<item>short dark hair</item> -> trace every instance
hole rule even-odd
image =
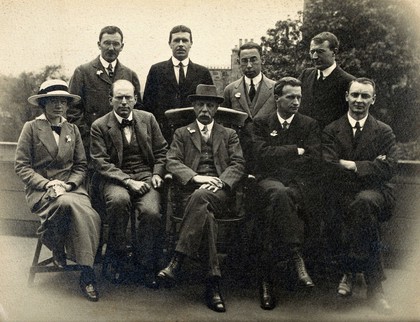
[[[123,34],[120,28],[116,26],[107,26],[103,28],[102,28],[99,35],[99,42],[100,42],[103,35],[104,34],[112,34],[119,33],[121,37],[121,42],[123,42]]]
[[[321,32],[312,38],[311,41],[313,41],[317,44],[321,44],[325,41],[328,41],[329,43],[329,48],[332,50],[336,49],[337,51],[339,48],[339,41],[338,39],[333,33],[329,32]]]
[[[262,47],[258,44],[254,42],[248,42],[240,46],[238,53],[238,57],[240,57],[240,54],[242,50],[251,49],[257,49],[260,55],[261,58],[262,56]]]
[[[277,81],[274,87],[274,94],[280,96],[284,95],[283,94],[283,88],[287,85],[294,87],[301,87],[301,81],[296,78],[292,77],[284,77]]]
[[[373,94],[376,94],[376,86],[375,82],[371,79],[364,77],[358,77],[360,78],[353,79],[353,80],[349,82],[348,90],[347,90],[349,93],[351,85],[356,82],[359,83],[364,84],[368,84],[372,85],[373,89]]]
[[[170,32],[169,37],[169,41],[168,41],[170,44],[171,40],[172,34],[180,32],[186,32],[190,34],[190,39],[191,43],[193,42],[192,37],[192,32],[190,28],[184,25],[178,25],[174,27],[173,27]]]

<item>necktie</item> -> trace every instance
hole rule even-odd
[[[61,134],[61,126],[51,125],[51,129],[59,135]]]
[[[179,86],[182,87],[185,82],[185,75],[182,62],[180,62],[178,66],[179,66]]]
[[[249,97],[251,101],[252,102],[255,96],[256,92],[255,86],[252,79],[251,80],[249,92],[248,95],[249,93]]]
[[[286,121],[285,120],[282,124],[283,131],[287,130],[289,125],[290,124]]]
[[[209,131],[207,125],[204,125],[204,126],[201,132],[205,142],[207,142],[209,139]]]
[[[319,75],[318,81],[322,82],[324,80],[324,76],[322,70],[321,72],[320,70]]]
[[[123,119],[122,120],[122,121],[120,125],[120,128],[123,129],[126,127],[134,125],[133,124],[133,120]]]
[[[114,74],[112,64],[109,64],[107,70],[108,74],[110,78],[113,78]]]
[[[358,122],[357,121],[354,128],[356,129],[354,135],[354,145],[358,145],[357,144],[360,139],[361,133],[362,133],[360,123]]]

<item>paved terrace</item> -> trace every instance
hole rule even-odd
[[[317,287],[310,295],[301,291],[291,292],[281,287],[281,280],[277,289],[278,305],[273,311],[260,310],[256,282],[246,274],[246,268],[237,269],[234,265],[225,266],[223,288],[227,309],[227,313],[217,313],[210,310],[203,304],[203,277],[199,275],[192,265],[174,289],[149,290],[133,279],[122,285],[113,285],[100,276],[100,265],[96,267],[101,298],[96,304],[85,300],[78,289],[79,272],[36,274],[34,287],[27,287],[27,280],[37,239],[33,236],[37,226],[36,219],[28,212],[22,191],[22,186],[14,174],[13,165],[14,144],[0,144],[0,317],[0,321],[420,321],[420,250],[420,221],[419,217],[420,197],[419,165],[408,163],[401,164],[399,174],[396,179],[398,202],[394,217],[384,225],[384,240],[386,247],[386,271],[388,278],[383,285],[393,310],[392,316],[384,316],[372,311],[365,301],[365,285],[360,277],[353,298],[346,300],[338,299],[335,294],[336,281],[316,281]],[[48,257],[49,253],[44,247],[41,257]]]

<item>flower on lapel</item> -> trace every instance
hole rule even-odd
[[[239,92],[237,92],[234,96],[238,99],[241,97],[241,93]]]
[[[191,134],[196,132],[196,130],[189,127],[187,127],[187,129],[189,132]]]
[[[277,130],[273,130],[270,134],[270,136],[274,137],[278,135],[278,134]]]
[[[72,141],[70,135],[66,135],[65,140],[66,144],[67,143]]]
[[[101,70],[97,70],[96,74],[99,76],[104,72]]]

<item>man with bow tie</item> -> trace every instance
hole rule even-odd
[[[296,280],[298,285],[310,289],[314,284],[306,269],[301,250],[303,241],[303,222],[300,217],[300,209],[306,209],[307,197],[311,192],[308,188],[308,182],[313,181],[321,159],[321,141],[319,128],[316,120],[298,113],[301,100],[301,82],[295,78],[285,76],[274,85],[274,98],[276,110],[268,115],[262,115],[254,119],[252,128],[253,148],[254,154],[257,155],[255,173],[258,184],[257,198],[260,211],[257,220],[257,228],[260,238],[258,242],[260,250],[260,258],[258,272],[260,299],[261,308],[268,310],[273,309],[276,304],[273,286],[276,263],[276,259],[282,258],[288,261],[290,272],[289,278]]]
[[[367,286],[367,296],[374,308],[384,313],[389,313],[391,309],[385,297],[381,282],[385,279],[381,256],[380,233],[380,223],[389,219],[395,202],[393,194],[393,187],[389,182],[395,172],[398,154],[396,144],[395,135],[389,126],[374,118],[369,112],[370,107],[374,104],[376,98],[374,81],[367,78],[357,78],[351,82],[345,97],[348,104],[348,113],[325,128],[322,135],[323,143],[323,158],[327,163],[329,204],[332,211],[331,216],[341,237],[338,244],[343,252],[339,268],[342,272],[342,278],[336,291],[340,297],[348,297],[352,295],[353,283],[356,273],[364,273]]]
[[[134,208],[138,222],[138,246],[135,250],[137,259],[144,274],[144,280],[147,287],[156,288],[157,284],[155,280],[156,272],[161,249],[160,240],[162,236],[160,205],[160,193],[158,189],[162,187],[167,148],[167,143],[163,137],[155,118],[151,113],[139,110],[133,110],[137,99],[133,84],[126,80],[118,80],[113,84],[111,96],[109,100],[113,110],[97,120],[92,124],[91,135],[91,156],[94,168],[99,175],[98,180],[99,190],[102,194],[110,229],[106,262],[111,262],[111,280],[118,283],[123,280],[124,274],[122,265],[126,250],[126,231],[132,208]]]
[[[236,132],[219,124],[214,121],[214,116],[224,97],[217,96],[216,86],[199,84],[195,95],[190,95],[196,117],[194,122],[175,131],[173,140],[167,155],[167,170],[172,173],[179,183],[187,198],[175,253],[168,266],[159,272],[158,277],[163,281],[171,281],[177,278],[184,257],[196,257],[204,247],[208,254],[199,254],[208,260],[207,284],[205,297],[209,308],[217,312],[225,312],[225,306],[223,298],[220,292],[219,282],[221,275],[216,246],[217,236],[217,225],[216,218],[223,218],[225,208],[237,185],[244,176],[244,166],[245,162]]]
[[[124,49],[123,34],[120,28],[115,26],[105,26],[100,32],[97,44],[101,54],[93,60],[76,68],[72,77],[69,83],[69,89],[72,94],[79,95],[81,99],[80,103],[70,108],[67,113],[67,117],[68,121],[77,125],[80,131],[88,160],[89,160],[89,151],[90,129],[91,125],[95,120],[111,111],[108,99],[112,83],[120,79],[124,79],[130,81],[135,88],[135,94],[137,98],[135,108],[141,108],[140,83],[137,74],[132,70],[122,64],[118,59],[120,52]]]

